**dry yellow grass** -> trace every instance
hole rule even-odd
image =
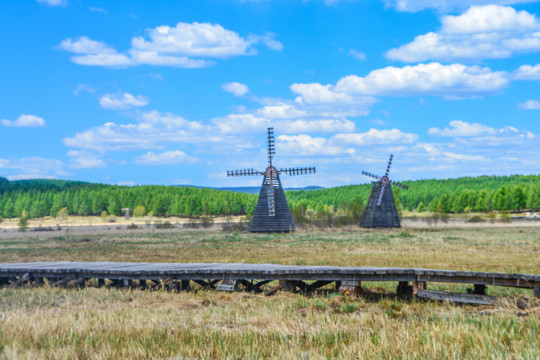
[[[97,289],[0,289],[0,358],[13,359],[182,359],[186,358],[241,359],[271,358],[334,359],[402,358],[413,359],[515,358],[540,359],[540,301],[531,298],[530,291],[489,288],[490,293],[505,296],[495,306],[479,307],[399,300],[391,295],[395,284],[384,285],[371,283],[372,296],[355,300],[331,294],[321,294],[309,297],[281,292],[273,297],[243,293],[228,294],[208,291],[178,293]],[[40,236],[30,233],[0,238],[0,262],[69,260],[77,261],[242,262],[269,262],[287,264],[313,264],[424,267],[492,271],[540,273],[540,233],[537,228],[431,229],[405,229],[386,231],[366,231],[264,235],[201,232],[165,231],[147,233],[137,230],[127,233],[105,233],[96,235],[56,234]],[[516,306],[516,300],[524,295],[528,302],[526,310]]]

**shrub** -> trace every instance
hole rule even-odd
[[[136,229],[140,228],[135,224],[133,223],[129,225],[128,224],[127,229]]]
[[[165,223],[157,223],[154,225],[156,229],[172,229],[176,228],[175,226],[168,221],[163,222]]]
[[[467,221],[473,223],[478,223],[486,221],[479,215],[474,215],[476,216],[473,216]]]

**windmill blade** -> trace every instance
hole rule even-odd
[[[307,168],[296,168],[280,169],[279,168],[278,173],[285,173],[292,176],[293,175],[299,175],[316,173],[316,168],[314,167],[311,167]]]
[[[391,154],[389,160],[386,171],[384,176],[388,176],[391,166],[393,157],[393,154]]]
[[[272,158],[275,153],[275,142],[273,128],[269,128],[267,129],[268,133],[268,160],[269,166],[272,166]]]
[[[391,184],[397,186],[406,190],[408,189],[408,186],[395,181],[391,181]]]
[[[377,200],[377,206],[381,206],[383,197],[384,195],[385,188],[387,183],[382,181],[379,193]]]
[[[367,176],[370,177],[374,178],[378,180],[382,179],[381,178],[380,176],[364,171],[362,171],[362,174]]]
[[[228,177],[235,176],[246,176],[261,175],[265,174],[263,172],[257,171],[253,169],[245,169],[241,170],[229,170],[227,171],[227,175]]]

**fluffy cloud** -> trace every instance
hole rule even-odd
[[[538,64],[534,66],[528,65],[524,65],[520,66],[517,70],[513,72],[513,78],[517,80],[540,80],[540,64]]]
[[[386,5],[394,8],[399,11],[410,12],[415,12],[427,9],[435,9],[446,12],[455,9],[462,9],[467,8],[472,5],[484,5],[491,4],[506,5],[537,2],[539,0],[461,0],[382,0]]]
[[[437,128],[433,127],[428,130],[428,134],[436,136],[449,137],[467,137],[485,135],[492,135],[496,134],[496,130],[488,126],[476,123],[469,123],[457,120],[449,122],[450,127],[442,129]]]
[[[281,135],[277,137],[279,144],[280,153],[296,154],[298,156],[310,156],[314,155],[333,156],[341,155],[347,153],[347,149],[337,146],[330,145],[330,143],[327,139],[320,137],[312,137],[308,135],[302,134],[293,136],[285,135]],[[348,151],[355,152],[352,149]]]
[[[23,114],[13,121],[5,119],[1,120],[1,125],[8,127],[43,127],[47,124],[43,118],[36,116]]]
[[[121,93],[119,94],[107,94],[102,96],[100,100],[100,105],[102,108],[116,110],[129,109],[135,107],[139,107],[147,105],[149,101],[146,97],[142,96],[135,96],[131,94],[127,93]]]
[[[450,97],[459,97],[476,96],[488,93],[497,92],[509,84],[508,74],[504,72],[493,72],[489,68],[474,66],[467,66],[460,64],[443,65],[437,62],[426,64],[420,64],[413,66],[406,66],[402,68],[388,67],[372,71],[365,77],[351,75],[341,78],[335,85],[307,84],[293,84],[290,89],[301,96],[304,101],[312,103],[335,102],[345,102],[362,95],[395,96],[430,95]]]
[[[74,39],[64,39],[58,48],[77,54],[70,59],[74,62],[81,65],[105,66],[110,67],[122,67],[142,65],[151,65],[172,66],[186,68],[195,68],[209,66],[215,63],[212,59],[225,59],[238,56],[257,54],[254,44],[262,43],[273,50],[282,51],[282,44],[271,34],[242,37],[235,32],[224,28],[220,24],[200,23],[185,23],[179,22],[176,27],[162,26],[147,30],[147,38],[141,36],[131,39],[131,48],[124,54],[118,52],[110,46],[102,42],[92,40],[85,36]]]
[[[519,130],[512,126],[507,126],[497,129],[482,124],[474,123],[470,123],[456,120],[450,122],[448,127],[441,129],[435,127],[428,129],[428,134],[433,136],[454,138],[456,142],[462,145],[470,146],[473,144],[480,144],[483,146],[495,146],[508,145],[512,144],[517,145],[527,139],[535,139],[535,135],[531,131]]]
[[[454,61],[458,59],[468,59],[473,60],[493,58],[507,58],[517,53],[536,52],[540,50],[540,23],[536,16],[525,11],[517,11],[513,8],[489,4],[485,6],[473,6],[460,16],[443,16],[441,20],[442,26],[439,31],[417,36],[413,42],[391,50],[386,53],[386,58],[408,62],[414,62],[430,60],[437,60]]]
[[[243,96],[249,93],[249,89],[247,85],[237,82],[230,82],[222,84],[222,88],[223,90],[232,94],[238,97]]]
[[[0,169],[10,170],[16,172],[7,175],[8,180],[18,180],[38,178],[55,178],[58,176],[64,176],[69,175],[64,170],[64,165],[60,160],[38,157],[33,157],[5,159],[0,159]]]
[[[519,104],[518,106],[520,109],[531,110],[540,110],[540,102],[536,100],[528,100],[524,102]]]
[[[106,166],[106,163],[96,155],[96,154],[84,151],[70,150],[67,154],[71,159],[70,163],[70,167],[76,169],[82,169],[101,168]]]
[[[397,129],[385,130],[370,129],[370,130],[364,133],[359,133],[337,134],[332,139],[332,143],[340,143],[360,146],[364,145],[383,144],[398,144],[402,143],[407,144],[411,144],[418,141],[418,135],[410,133],[405,133]]]
[[[159,153],[149,152],[141,156],[135,158],[133,161],[135,164],[144,165],[166,165],[186,163],[191,163],[196,162],[196,159],[189,156],[185,153],[177,150]]]

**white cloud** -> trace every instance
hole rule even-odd
[[[363,61],[367,60],[367,55],[366,57],[365,53],[358,51],[354,49],[350,49],[349,52],[349,54],[358,60]]]
[[[156,111],[141,113],[137,123],[122,124],[118,124],[110,122],[103,125],[91,128],[82,132],[77,133],[72,137],[63,138],[63,142],[67,146],[82,149],[101,151],[116,150],[149,149],[162,148],[167,144],[177,142],[180,143],[206,143],[217,142],[222,139],[208,136],[205,126],[197,122],[191,122],[179,116],[169,113],[160,113]]]
[[[106,166],[106,163],[101,159],[94,153],[87,152],[85,151],[71,150],[66,154],[71,158],[70,165],[71,168],[80,169],[101,168]]]
[[[302,99],[309,103],[347,102],[360,96],[372,95],[379,96],[412,96],[416,95],[427,96],[463,97],[478,96],[483,94],[497,92],[509,84],[508,74],[504,72],[493,72],[489,68],[474,66],[467,66],[460,64],[443,65],[437,62],[426,64],[421,64],[399,68],[395,67],[388,67],[372,71],[365,77],[351,75],[341,78],[336,85],[306,84],[292,84],[291,90],[300,95]]]
[[[90,6],[89,9],[90,11],[95,12],[101,12],[105,14],[106,15],[108,15],[108,11],[107,11],[104,9],[100,7],[96,7]]]
[[[445,12],[448,12],[455,9],[464,9],[474,5],[485,5],[490,4],[507,5],[529,3],[537,2],[539,0],[382,0],[386,5],[394,8],[399,11],[408,12],[416,12],[428,9],[434,9]]]
[[[540,110],[540,102],[536,100],[528,100],[524,102],[519,104],[518,106],[520,109],[531,110]]]
[[[247,85],[237,82],[230,82],[222,84],[222,88],[223,90],[232,94],[238,97],[243,96],[249,93],[249,89]]]
[[[337,143],[361,146],[365,145],[382,144],[400,144],[398,143],[411,144],[418,141],[418,135],[410,133],[405,133],[397,129],[385,130],[370,129],[370,130],[364,133],[359,133],[337,134],[332,139],[332,143],[337,144]]]
[[[119,53],[112,47],[102,42],[92,40],[85,36],[74,39],[64,39],[58,48],[77,54],[70,59],[77,64],[84,65],[115,67],[122,67],[142,65],[151,65],[170,66],[186,68],[197,68],[210,66],[216,63],[209,59],[226,59],[232,57],[257,54],[254,44],[262,43],[274,50],[281,51],[283,47],[270,33],[262,36],[254,35],[243,37],[233,31],[225,29],[220,24],[200,23],[185,23],[179,22],[176,27],[162,26],[147,30],[148,39],[142,36],[134,37],[131,41],[131,47],[126,54]]]
[[[538,64],[533,66],[529,65],[524,65],[520,66],[517,70],[513,72],[513,78],[517,80],[540,80],[540,64]]]
[[[439,31],[417,36],[413,42],[388,51],[385,56],[390,59],[408,62],[416,62],[430,60],[440,60],[451,61],[467,59],[475,61],[480,59],[501,58],[507,58],[519,53],[535,52],[540,51],[540,23],[534,14],[523,11],[517,11],[513,8],[490,4],[485,6],[473,6],[461,15],[457,16],[446,15],[441,18],[442,27]]]
[[[1,120],[1,124],[6,127],[43,127],[47,124],[43,118],[33,115],[23,114],[13,121],[5,119]]]
[[[159,153],[149,152],[143,155],[133,159],[133,163],[141,165],[166,165],[188,163],[193,163],[197,161],[195,158],[188,156],[185,152],[177,150]]]
[[[64,164],[59,160],[35,156],[31,157],[6,159],[0,159],[0,169],[11,170],[17,173],[7,175],[7,178],[11,180],[18,180],[38,178],[55,178],[58,176],[64,176],[69,175],[63,170]]]
[[[65,6],[67,3],[67,1],[63,0],[37,0],[38,3],[41,3],[50,6]]]
[[[145,106],[150,102],[146,97],[140,95],[136,96],[128,93],[120,93],[118,94],[107,94],[102,96],[100,100],[100,105],[102,108],[116,110],[131,109],[129,108]]]
[[[491,135],[496,134],[496,130],[488,126],[476,123],[470,123],[458,120],[454,120],[449,123],[450,127],[442,129],[437,128],[433,127],[428,130],[428,134],[437,136],[448,137],[467,137],[485,135]]]
[[[332,156],[347,154],[347,149],[337,146],[330,145],[327,139],[320,137],[312,137],[308,135],[302,134],[293,136],[285,135],[281,135],[277,137],[279,149],[279,153],[290,154],[294,154],[297,156],[311,156],[315,155]]]

